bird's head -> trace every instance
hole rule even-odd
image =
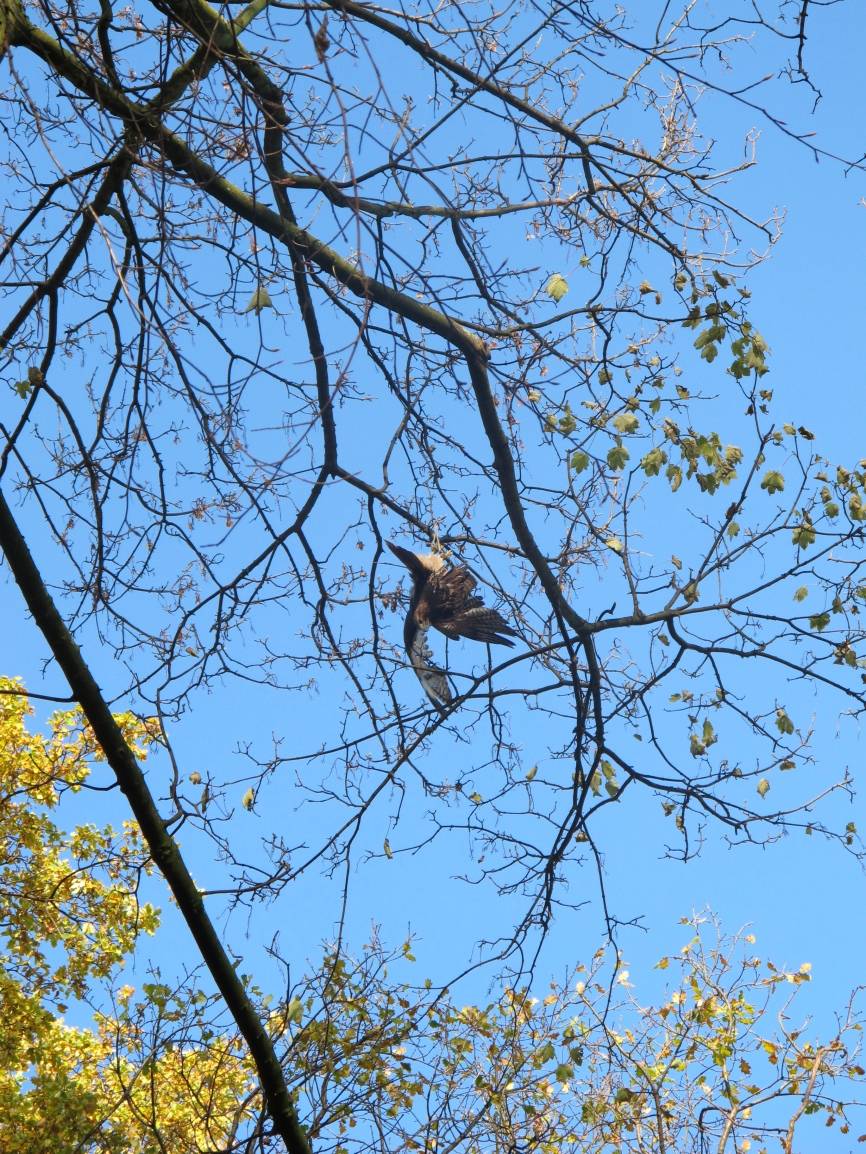
[[[417,554],[389,541],[387,545],[392,552],[410,571],[415,579],[438,572],[444,567],[445,563],[441,557],[432,553],[422,554]]]

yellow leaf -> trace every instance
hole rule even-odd
[[[569,290],[569,286],[567,280],[559,273],[551,275],[545,287],[545,292],[557,303],[566,295]]]
[[[682,590],[683,599],[687,605],[694,605],[700,598],[699,588],[697,583],[692,581]]]
[[[258,316],[264,309],[269,308],[275,311],[275,307],[266,286],[259,284],[252,294],[248,303],[242,311],[242,315],[254,311]]]

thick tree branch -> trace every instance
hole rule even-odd
[[[0,492],[0,548],[37,624],[80,705],[131,808],[155,862],[168,884],[202,956],[238,1027],[248,1045],[275,1128],[285,1142],[289,1154],[310,1154],[309,1142],[295,1111],[276,1051],[206,911],[204,903],[174,839],[168,833],[141,770],[85,660],[60,615],[2,492]]]

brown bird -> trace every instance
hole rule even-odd
[[[473,594],[477,582],[465,566],[447,567],[441,557],[431,554],[417,554],[387,541],[389,548],[409,570],[413,581],[413,588],[404,628],[404,642],[408,658],[430,700],[440,709],[450,703],[452,696],[445,670],[435,667],[426,638],[431,625],[450,639],[464,638],[512,647],[515,643],[508,638],[519,635],[496,610],[484,606],[480,598]]]

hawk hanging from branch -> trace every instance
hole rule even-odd
[[[473,593],[477,582],[464,565],[448,567],[440,557],[430,554],[420,555],[389,542],[388,547],[409,570],[413,581],[412,594],[404,628],[404,642],[408,658],[430,700],[441,710],[452,698],[446,672],[433,664],[432,654],[427,644],[427,634],[431,625],[452,640],[462,637],[492,644],[515,645],[509,638],[518,635],[496,610],[485,607],[480,598]]]

